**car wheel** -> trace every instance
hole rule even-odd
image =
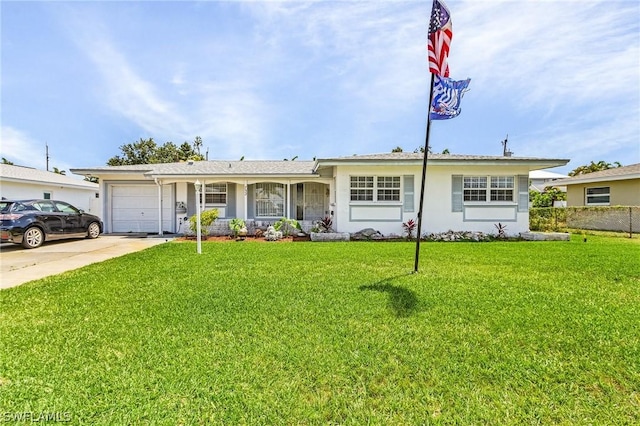
[[[44,241],[44,233],[40,228],[36,227],[32,227],[27,229],[24,233],[22,243],[23,247],[29,249],[36,248],[42,245]]]
[[[87,237],[91,239],[94,239],[98,237],[100,233],[100,228],[97,222],[92,222],[88,227]]]

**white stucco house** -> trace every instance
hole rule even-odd
[[[87,212],[100,215],[99,184],[83,180],[81,175],[74,177],[28,167],[0,164],[0,196],[4,199],[53,199],[67,202]]]
[[[529,173],[530,185],[530,189],[539,192],[544,192],[545,188],[550,186],[554,186],[555,181],[567,178],[568,175],[558,173],[545,170],[534,170]],[[566,186],[564,187],[558,187],[561,191],[566,192]]]
[[[196,213],[196,194],[194,184],[197,180],[204,185],[204,209],[219,209],[219,223],[236,217],[259,226],[286,217],[296,219],[308,228],[315,221],[330,215],[335,231],[352,233],[367,228],[373,228],[385,235],[402,233],[402,223],[417,218],[422,176],[423,154],[401,152],[320,159],[313,161],[225,161],[221,160],[125,166],[106,166],[71,169],[73,173],[100,177],[101,205],[99,215],[103,218],[106,233],[138,232],[159,233],[180,233],[184,231],[186,218]],[[422,232],[443,232],[450,229],[493,233],[497,222],[506,224],[509,235],[528,231],[528,201],[529,175],[530,171],[566,165],[569,160],[555,159],[465,155],[433,154],[428,157]]]

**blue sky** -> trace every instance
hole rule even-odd
[[[430,76],[426,58],[426,37],[431,1],[248,1],[244,2],[184,1],[1,1],[1,156],[21,165],[45,169],[45,144],[49,145],[50,165],[63,169],[105,165],[108,159],[121,153],[119,146],[151,137],[160,144],[169,141],[179,144],[201,136],[210,159],[306,159],[389,152],[398,145],[408,152],[424,145]],[[566,167],[553,170],[562,173],[592,161],[640,163],[640,3],[636,0],[578,1],[449,1],[454,33],[449,60],[452,79],[472,79],[458,118],[432,122],[430,140],[434,153],[446,149],[455,154],[500,155],[506,134],[513,155],[572,159]]]

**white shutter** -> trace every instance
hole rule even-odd
[[[462,175],[452,175],[452,212],[463,212],[463,179]]]

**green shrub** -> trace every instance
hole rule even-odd
[[[229,222],[229,226],[232,232],[234,237],[237,237],[239,233],[242,229],[246,229],[246,225],[244,220],[239,218],[234,218]]]
[[[276,231],[282,232],[283,236],[287,237],[296,231],[302,231],[301,226],[297,220],[289,218],[284,218],[284,217],[279,220],[275,222],[273,226]]]
[[[203,211],[200,215],[201,233],[204,235],[208,235],[209,231],[208,227],[218,218],[219,213],[217,209],[212,209]],[[189,218],[190,229],[195,233],[197,232],[197,215],[194,215]]]
[[[532,231],[559,231],[566,228],[566,208],[543,207],[538,208],[531,208],[529,211],[529,229]]]

